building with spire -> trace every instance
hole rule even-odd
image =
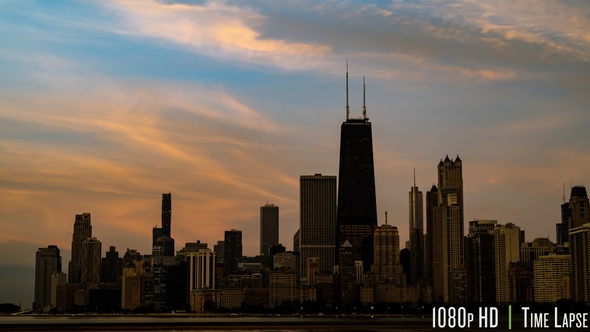
[[[346,75],[346,121],[342,123],[341,129],[339,173],[337,212],[337,237],[336,242],[338,250],[347,240],[352,246],[355,260],[362,260],[364,272],[368,271],[373,261],[373,236],[374,230],[377,225],[377,215],[374,168],[371,124],[366,114],[366,107],[365,98],[363,98],[363,115],[359,118],[351,118],[348,103],[348,69]]]
[[[414,183],[408,195],[409,199],[409,239],[410,261],[410,272],[408,278],[408,284],[415,284],[421,280],[424,275],[424,244],[423,221],[423,194],[416,185],[415,169],[414,172]]]

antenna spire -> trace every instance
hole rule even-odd
[[[349,108],[349,96],[348,77],[348,60],[346,60],[346,119],[348,122],[350,113]]]
[[[365,82],[365,78],[363,75],[363,119],[367,120],[366,111],[366,89]]]
[[[414,170],[414,187],[416,187],[416,177],[415,166],[413,170]]]
[[[565,182],[563,182],[563,195],[562,200],[563,198],[563,203],[567,202],[566,201],[566,195],[565,186]]]
[[[385,225],[389,224],[388,223],[387,216],[388,212],[386,210],[385,213]]]

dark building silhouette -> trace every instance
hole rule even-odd
[[[72,245],[71,258],[68,268],[68,283],[80,283],[81,281],[82,272],[83,250],[82,245],[85,240],[92,237],[91,214],[89,213],[85,213],[81,214],[77,214],[75,217]]]
[[[272,204],[267,204],[260,207],[260,255],[269,255],[271,246],[279,243],[279,207]]]
[[[414,186],[411,187],[409,194],[409,239],[410,261],[410,269],[407,275],[408,284],[414,285],[424,277],[424,244],[423,219],[424,215],[423,210],[423,195],[416,185],[414,176]]]
[[[339,267],[338,271],[339,279],[339,296],[336,300],[343,306],[350,306],[358,299],[357,292],[355,257],[355,251],[350,242],[346,241],[339,249]]]
[[[35,279],[33,310],[40,311],[44,309],[44,307],[50,305],[51,301],[51,289],[52,275],[54,274],[61,273],[62,268],[60,251],[56,245],[51,245],[46,248],[39,248],[36,254]]]
[[[431,254],[430,260],[430,270],[433,289],[433,301],[438,302],[449,302],[458,303],[467,300],[466,295],[463,291],[466,287],[466,273],[464,263],[464,217],[463,194],[462,162],[458,155],[455,160],[451,160],[448,156],[438,164],[438,189],[434,187],[427,195],[427,221],[430,245],[429,249]],[[433,196],[436,191],[438,196],[435,201]]]
[[[224,241],[224,276],[235,274],[238,270],[238,264],[242,258],[242,231],[233,229],[225,232]]]
[[[467,273],[467,290],[468,302],[473,303],[486,303],[491,304],[496,302],[496,289],[495,256],[494,235],[490,231],[482,230],[478,230],[473,233],[469,233],[465,239],[465,249]]]
[[[590,305],[590,222],[581,226],[570,229],[569,236],[569,241],[572,267],[571,280],[571,292],[573,300],[583,302]]]
[[[153,255],[156,256],[174,256],[175,252],[174,244],[174,240],[171,236],[171,193],[169,192],[168,194],[164,193],[162,195],[161,227],[153,227],[153,234],[152,239]]]
[[[342,123],[341,130],[337,216],[337,251],[347,240],[352,245],[355,259],[363,262],[363,270],[368,271],[373,263],[373,236],[374,230],[377,225],[377,215],[375,185],[374,167],[371,124],[366,116],[366,108],[363,104],[363,116],[359,118],[350,118],[348,102],[348,71],[346,75],[347,95],[346,110],[347,116],[346,121]]]
[[[104,258],[102,258],[100,280],[104,283],[117,283],[120,288],[122,274],[123,264],[123,258],[119,257],[119,253],[114,246],[110,246]]]
[[[320,273],[332,273],[335,263],[335,252],[336,248],[335,244],[336,230],[336,176],[324,176],[320,174],[300,176],[300,227],[298,232],[299,238],[296,251],[301,252],[301,267],[306,266],[308,258],[316,257],[318,260],[318,268]],[[301,277],[304,277],[306,273],[305,269],[301,269]]]

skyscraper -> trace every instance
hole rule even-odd
[[[590,223],[588,223],[578,227],[570,229],[569,236],[569,242],[571,257],[572,276],[571,279],[571,294],[573,300],[584,302],[589,305],[590,301]]]
[[[279,244],[279,207],[272,204],[267,204],[260,207],[260,255],[270,255],[270,248],[274,245]]]
[[[153,248],[153,256],[174,256],[175,250],[174,240],[171,236],[171,193],[169,192],[168,194],[164,193],[162,195],[161,223],[161,227],[153,227],[153,234],[152,238],[153,242],[152,246]]]
[[[51,304],[51,287],[52,275],[55,273],[61,273],[61,268],[62,270],[60,251],[56,245],[51,245],[46,248],[39,248],[36,255],[34,301],[33,308],[36,311],[41,311],[46,306]]]
[[[362,260],[366,272],[373,262],[373,236],[374,230],[377,225],[377,216],[372,137],[372,127],[366,115],[366,108],[363,101],[363,116],[359,118],[350,118],[348,102],[348,71],[346,75],[347,96],[346,109],[346,121],[342,123],[341,129],[339,175],[337,215],[337,251],[347,240],[352,246],[354,260]]]
[[[424,244],[423,221],[423,195],[416,185],[414,175],[414,184],[409,193],[409,248],[411,256],[410,263],[410,274],[408,280],[408,284],[414,284],[422,279],[424,272]]]
[[[81,272],[81,283],[98,283],[100,280],[101,269],[100,268],[101,260],[102,244],[96,237],[92,237],[87,239],[82,242],[82,257],[81,261],[82,265]]]
[[[495,303],[496,299],[495,249],[494,244],[494,228],[497,223],[495,220],[474,220],[469,222],[469,233],[465,239],[465,256],[467,271],[467,289],[468,301],[471,303]]]
[[[571,190],[571,194],[569,202],[570,216],[568,224],[568,229],[579,227],[587,223],[590,223],[590,205],[588,196],[585,187],[581,186],[574,186]]]
[[[71,260],[68,267],[68,283],[81,283],[82,255],[82,242],[91,237],[92,237],[91,214],[89,213],[84,213],[82,214],[77,214],[75,217],[72,245]]]
[[[395,282],[400,284],[401,280],[396,280],[399,276],[397,269],[397,267],[400,263],[400,254],[399,235],[397,227],[388,224],[376,227],[374,235],[374,259],[373,270],[378,276],[380,283],[384,283],[391,284]]]
[[[225,232],[224,241],[224,276],[228,277],[227,276],[231,274],[235,274],[238,269],[238,264],[242,259],[242,231],[233,229]]]
[[[495,258],[496,288],[496,301],[499,303],[509,303],[509,291],[508,270],[510,263],[516,262],[520,262],[521,235],[520,228],[511,223],[508,223],[504,225],[496,227],[494,232],[495,250]]]
[[[441,302],[460,302],[467,299],[458,290],[467,285],[459,285],[455,283],[463,278],[459,276],[465,273],[464,267],[464,216],[463,195],[462,162],[458,155],[454,161],[447,157],[438,164],[438,188],[433,187],[427,196],[427,225],[432,228],[428,230],[430,244],[429,249],[432,255],[430,259],[431,267],[431,277],[433,284],[433,300]],[[433,195],[437,195],[435,200]]]
[[[336,230],[336,176],[324,176],[320,174],[300,176],[300,217],[299,240],[298,246],[300,253],[301,266],[306,266],[308,258],[315,257],[319,258],[319,273],[331,273],[335,264],[335,256],[336,248],[335,244]],[[301,269],[302,273],[301,277],[304,277],[305,269]]]

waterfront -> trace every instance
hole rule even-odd
[[[70,316],[62,315],[54,316],[36,315],[6,316],[0,317],[0,329],[14,331],[135,331],[139,330],[160,331],[189,331],[193,330],[208,331],[260,330],[271,331],[393,331],[400,330],[423,331],[431,330],[431,319],[426,317],[330,316],[234,316],[190,315],[80,315]]]

